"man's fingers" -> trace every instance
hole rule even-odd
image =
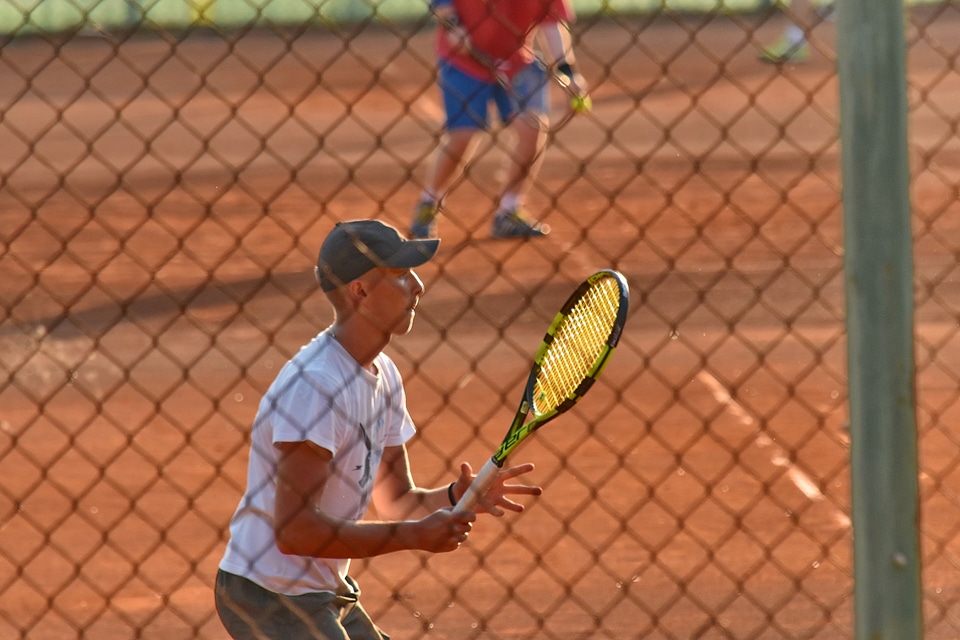
[[[499,474],[499,477],[503,480],[508,480],[533,471],[535,467],[533,463],[526,463],[506,469]]]

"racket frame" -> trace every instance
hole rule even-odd
[[[538,349],[518,408],[511,425],[494,455],[485,462],[468,489],[457,503],[453,511],[459,512],[472,510],[495,481],[507,458],[529,435],[561,414],[571,409],[588,391],[605,368],[620,339],[629,306],[629,288],[626,280],[619,272],[612,270],[602,270],[587,278],[568,298],[554,317]],[[575,390],[555,407],[541,414],[535,412],[533,417],[527,422],[528,415],[534,406],[533,395],[537,380],[547,354],[558,332],[575,306],[596,283],[607,278],[614,278],[620,294],[617,313],[605,346]]]

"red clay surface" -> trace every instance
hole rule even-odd
[[[514,458],[534,461],[546,493],[522,516],[481,522],[464,550],[443,556],[397,554],[355,564],[367,608],[393,638],[852,638],[852,567],[849,516],[836,79],[832,59],[834,24],[825,22],[809,63],[776,68],[757,61],[755,46],[777,36],[782,20],[695,18],[580,22],[579,59],[594,88],[594,110],[556,129],[530,207],[554,228],[549,238],[527,244],[487,239],[504,140],[484,141],[464,183],[449,196],[440,257],[419,272],[427,286],[414,332],[390,347],[407,380],[409,404],[421,434],[409,447],[417,481],[427,486],[448,483],[461,459],[479,467],[504,435],[535,347],[557,305],[584,276],[608,266],[624,272],[633,288],[632,314],[620,348],[598,388],[575,411],[547,427]],[[261,394],[285,359],[330,320],[309,273],[318,243],[335,220],[374,215],[404,226],[439,133],[439,109],[431,78],[430,33],[369,29],[349,37],[316,32],[182,37],[136,36],[115,47],[102,38],[71,39],[58,53],[43,41],[12,42],[0,56],[5,188],[0,193],[2,331],[0,543],[0,637],[226,638],[213,612],[211,587],[229,519],[245,479],[245,437]],[[910,39],[911,147],[918,155],[913,195],[918,224],[919,313],[923,363],[946,357],[955,320],[942,300],[955,252],[958,145],[944,121],[960,90],[938,47],[960,28],[955,11],[936,18]],[[953,379],[931,374],[919,392],[937,412],[922,410],[928,639],[956,636],[955,524],[955,441],[939,429],[955,412]]]

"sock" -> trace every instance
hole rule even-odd
[[[791,25],[784,31],[784,37],[792,44],[800,44],[806,42],[806,37],[803,29],[796,25]]]
[[[520,199],[518,195],[514,193],[507,193],[501,198],[498,210],[498,213],[503,213],[512,211],[518,209],[520,205]]]

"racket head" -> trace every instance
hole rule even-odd
[[[586,394],[602,371],[618,344],[627,315],[629,304],[629,289],[625,278],[618,271],[604,270],[594,274],[580,285],[565,302],[552,321],[538,350],[514,421],[491,461],[501,467],[508,455],[529,435],[555,417],[568,410]]]
[[[536,355],[525,392],[530,411],[538,426],[553,417],[568,410],[584,396],[602,372],[619,342],[626,319],[629,306],[629,287],[623,275],[613,270],[604,270],[594,274],[580,285],[565,302],[551,323]]]

